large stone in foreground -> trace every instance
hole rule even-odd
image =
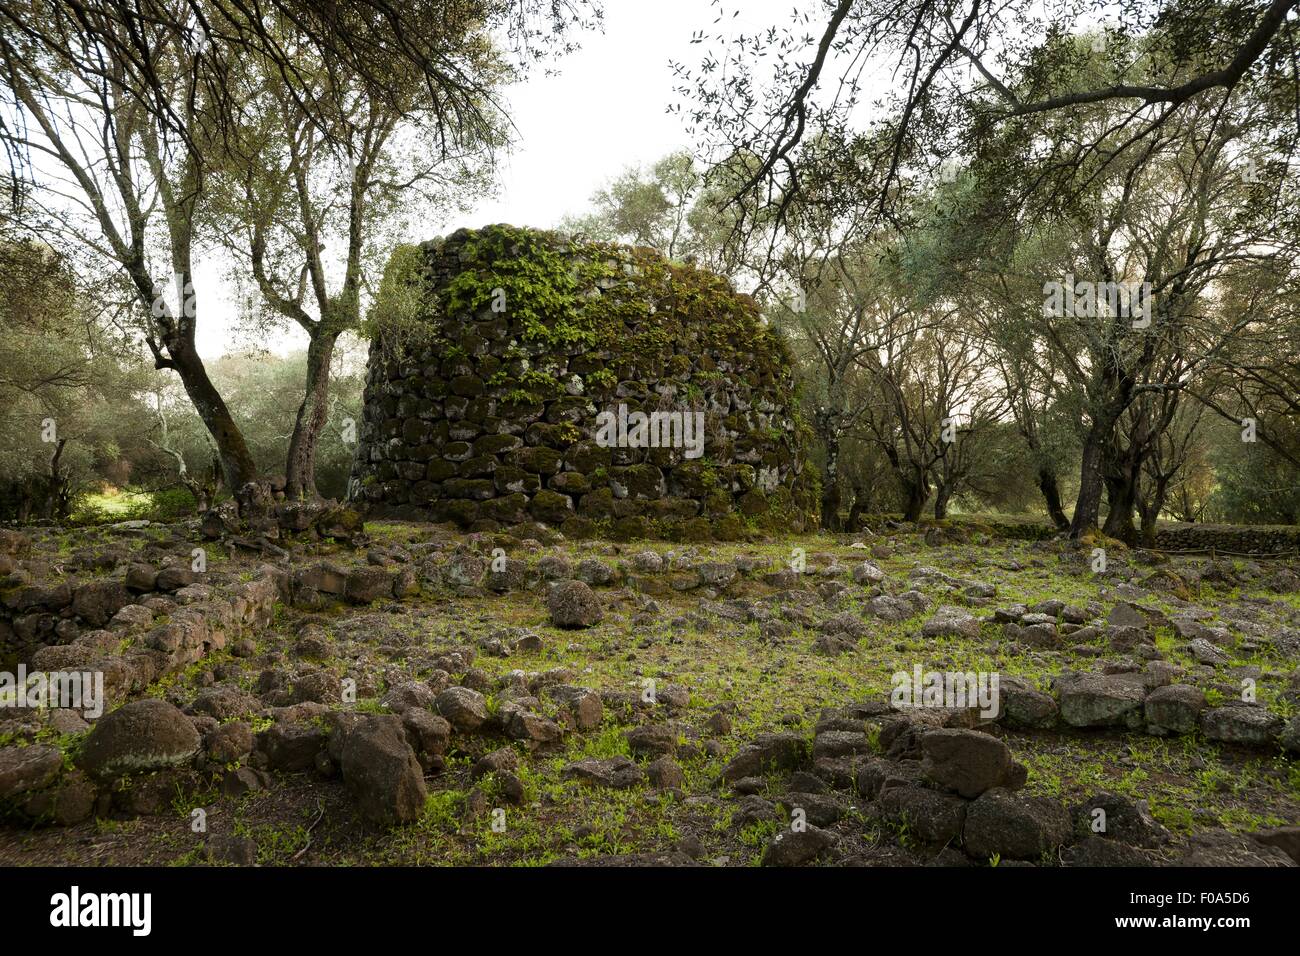
[[[102,718],[87,737],[77,763],[90,774],[101,777],[154,770],[186,764],[198,753],[201,743],[200,736],[191,721],[178,709],[165,701],[157,699],[143,699],[125,705]]]
[[[58,749],[44,745],[35,744],[27,747],[11,746],[0,748],[0,800],[5,800],[26,792],[42,788],[53,782],[57,777],[62,765],[62,754]]]
[[[360,814],[370,822],[384,827],[415,821],[422,812],[427,794],[419,761],[408,742],[400,717],[393,715],[365,715],[342,726],[336,731],[344,736],[336,745],[343,780]]]
[[[603,618],[603,610],[599,600],[589,586],[581,581],[571,580],[558,583],[552,587],[547,597],[547,606],[552,622],[557,628],[576,629],[589,627],[599,623]]]
[[[1059,688],[1059,701],[1061,717],[1069,725],[1082,728],[1095,727],[1124,727],[1130,729],[1139,729],[1144,725],[1143,705],[1147,692],[1142,676],[1138,674],[1121,674],[1115,675],[1087,674],[1062,682]]]
[[[1198,726],[1201,713],[1206,705],[1205,695],[1199,688],[1184,684],[1170,684],[1153,689],[1143,704],[1148,731],[1155,735],[1192,733]]]
[[[1207,739],[1251,746],[1266,746],[1272,744],[1283,730],[1284,720],[1261,705],[1237,703],[1206,710],[1201,717],[1201,727]]]
[[[1033,860],[1072,840],[1072,823],[1070,815],[1061,803],[1046,797],[1020,797],[1000,788],[986,792],[967,807],[963,838],[968,854],[982,861],[997,856],[1001,858]]]
[[[957,838],[962,832],[967,803],[959,797],[918,786],[903,785],[890,787],[881,791],[879,797],[880,809],[891,819],[906,824],[910,832],[923,842],[929,844],[944,844]]]
[[[991,735],[972,730],[943,729],[930,732],[922,739],[923,772],[929,780],[966,798],[973,798],[994,787],[1017,789],[1024,785],[1026,778],[1025,768],[1016,764],[1007,745]]]
[[[445,689],[436,697],[436,704],[439,712],[459,732],[474,732],[488,720],[489,714],[486,701],[482,694],[469,688],[458,686],[453,686]]]

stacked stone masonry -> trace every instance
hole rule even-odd
[[[761,321],[756,303],[708,272],[668,261],[652,250],[588,243],[553,234],[493,226],[398,250],[389,266],[378,305],[351,496],[373,515],[451,521],[471,530],[489,530],[536,521],[578,536],[709,538],[737,537],[754,525],[799,530],[812,520],[814,495],[805,466],[803,432],[794,413],[794,374],[784,343]],[[626,414],[679,413],[703,424],[702,446],[687,447],[674,432],[674,447],[619,447],[616,434],[600,435],[601,413],[617,416],[622,406]],[[418,301],[403,314],[396,302]]]

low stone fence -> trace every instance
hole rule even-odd
[[[1154,545],[1159,550],[1180,551],[1202,550],[1244,555],[1300,553],[1300,526],[1249,526],[1180,524],[1158,529]]]

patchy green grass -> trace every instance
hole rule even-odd
[[[415,824],[382,833],[361,824],[340,784],[307,774],[280,775],[273,790],[230,801],[211,791],[179,795],[166,819],[121,825],[131,838],[102,851],[106,859],[201,864],[201,837],[188,832],[188,813],[206,807],[213,830],[254,839],[260,864],[289,865],[310,841],[305,861],[315,863],[427,865],[542,865],[562,859],[674,851],[689,837],[704,863],[749,866],[790,819],[779,809],[789,774],[767,773],[758,792],[779,807],[775,816],[733,826],[739,795],[718,783],[721,770],[741,746],[761,732],[794,731],[810,738],[822,709],[888,695],[894,672],[922,669],[998,672],[1045,688],[1066,671],[1093,670],[1120,657],[1098,636],[1079,654],[1067,642],[1050,649],[1016,645],[989,620],[971,637],[924,638],[920,629],[939,604],[966,605],[985,619],[994,608],[1052,600],[1110,610],[1122,584],[1145,579],[1153,569],[1120,552],[1107,575],[1094,575],[1073,554],[1025,540],[928,547],[919,535],[876,536],[855,549],[851,537],[803,536],[752,544],[694,546],[648,543],[567,542],[531,553],[510,539],[485,537],[482,544],[535,564],[542,555],[561,555],[572,563],[592,556],[624,571],[632,555],[648,548],[669,559],[728,561],[743,554],[777,571],[803,552],[809,571],[783,599],[756,574],[739,577],[725,595],[675,590],[663,581],[643,594],[621,583],[599,590],[607,614],[601,625],[573,632],[551,627],[541,585],[501,595],[457,596],[428,580],[414,599],[308,612],[281,605],[271,626],[256,635],[254,657],[240,659],[223,650],[150,687],[148,693],[186,703],[203,687],[224,682],[256,695],[263,672],[276,669],[295,679],[307,668],[358,680],[357,712],[382,713],[385,690],[396,682],[437,680],[438,661],[449,651],[475,651],[473,663],[450,677],[483,688],[493,713],[507,701],[515,671],[636,698],[649,682],[685,688],[685,707],[637,711],[608,701],[600,726],[538,751],[497,735],[454,735],[444,770],[429,777],[426,804]],[[1209,745],[1197,735],[1181,738],[1067,730],[1032,732],[998,731],[1029,771],[1026,792],[1073,805],[1102,790],[1147,802],[1156,819],[1180,836],[1211,826],[1241,831],[1300,821],[1300,773],[1289,758]],[[661,793],[644,784],[624,790],[601,789],[564,775],[577,759],[632,756],[626,734],[640,722],[672,723],[684,782],[678,793]],[[1172,628],[1160,627],[1154,634],[1156,652],[1202,686],[1235,680],[1234,668],[1257,668],[1259,700],[1285,717],[1295,709],[1281,676],[1296,665],[1276,642],[1261,639],[1252,650],[1242,635],[1226,650],[1231,661],[1206,677]],[[910,827],[855,806],[836,826],[847,847],[874,860],[921,862],[927,852]],[[879,548],[887,593],[921,589],[929,607],[900,622],[885,622],[868,614],[869,590],[818,573],[834,563],[846,570]],[[1250,597],[1267,598],[1258,617],[1267,628],[1293,627],[1300,601],[1256,585],[1213,591],[1189,578],[1187,591],[1215,614]],[[866,621],[866,635],[839,657],[817,653],[818,622],[842,611]],[[500,777],[470,778],[476,760],[503,746],[516,749],[523,799],[510,804]],[[430,526],[374,521],[366,525],[377,548],[404,548],[430,541]],[[298,629],[307,621],[320,625],[332,644],[325,660],[306,662],[294,652]],[[507,644],[521,630],[541,637],[541,649],[495,657],[486,647],[501,634]],[[759,621],[715,613],[730,600],[789,625],[788,633],[766,634]],[[249,575],[255,562],[212,549],[209,567],[235,581]],[[304,559],[361,563],[365,554],[323,544]],[[1169,592],[1152,592],[1143,602],[1172,616],[1186,605]],[[966,581],[994,585],[998,595],[987,602],[962,593]],[[920,566],[960,579],[955,587],[913,577]],[[709,718],[722,707],[731,717],[730,735],[708,730]],[[543,694],[530,707],[555,718],[558,706]],[[270,727],[269,716],[249,718],[255,733]],[[1227,700],[1223,690],[1207,687],[1212,703]],[[849,587],[834,596],[831,580]],[[323,803],[326,817],[311,830]]]

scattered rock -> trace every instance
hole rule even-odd
[[[574,577],[578,580],[590,586],[600,586],[609,584],[613,580],[614,574],[613,569],[603,562],[593,558],[588,558],[580,561],[575,568]]]
[[[1023,679],[1003,675],[1000,679],[998,691],[1000,706],[1000,717],[1012,726],[1036,729],[1049,729],[1055,725],[1059,716],[1059,708],[1056,700],[1046,693],[1037,689]]]
[[[663,559],[655,552],[646,550],[633,555],[630,562],[634,570],[640,574],[656,574],[663,570]]]
[[[228,687],[214,687],[201,690],[189,710],[195,714],[210,716],[219,721],[223,721],[256,713],[263,708],[260,701],[236,688]]]
[[[637,727],[627,731],[625,735],[632,754],[651,755],[669,755],[675,753],[678,745],[678,733],[674,728],[659,723]]]
[[[805,760],[807,751],[807,744],[803,737],[792,733],[759,734],[752,742],[742,747],[722,771],[723,782],[732,782],[742,778],[761,774],[765,769],[795,769]]]
[[[1096,836],[1090,834],[1074,845],[1065,848],[1060,852],[1063,865],[1077,867],[1149,867],[1155,864],[1150,855],[1139,848],[1129,844]]]
[[[968,806],[963,834],[964,845],[968,853],[977,860],[987,860],[995,856],[1012,859],[1035,860],[1072,839],[1072,823],[1069,813],[1059,802],[1047,797],[1021,797],[999,788],[986,792]]]
[[[1284,851],[1298,864],[1300,864],[1300,826],[1283,826],[1258,831],[1250,835],[1253,839],[1264,846],[1275,847]]]
[[[427,794],[420,765],[406,738],[401,719],[394,715],[364,714],[339,726],[340,741],[331,741],[331,750],[337,753],[344,783],[363,818],[377,825],[388,826],[415,821],[422,812]]]
[[[1253,704],[1233,703],[1204,711],[1201,718],[1201,727],[1207,739],[1253,746],[1265,746],[1271,744],[1280,734],[1284,725],[1284,720],[1261,705]]]
[[[39,744],[28,746],[7,746],[0,749],[0,801],[8,800],[26,792],[46,787],[56,779],[62,767],[62,753],[56,748]]]
[[[326,745],[328,737],[325,730],[314,723],[288,721],[275,723],[256,737],[258,750],[265,755],[269,769],[287,772],[299,772],[315,768],[317,756]]]
[[[678,788],[682,786],[685,778],[683,770],[671,757],[663,756],[650,763],[646,768],[646,774],[651,786],[661,790]]]
[[[257,860],[257,844],[251,838],[233,835],[213,835],[205,842],[204,849],[206,858],[212,863],[245,866],[255,865]]]
[[[954,795],[943,793],[924,787],[909,785],[898,785],[881,790],[878,798],[881,810],[887,817],[907,824],[910,832],[923,842],[929,844],[943,844],[955,839],[962,833],[968,805],[966,801]]]
[[[1298,865],[1285,850],[1275,845],[1266,845],[1250,838],[1222,830],[1209,830],[1193,834],[1188,840],[1176,865],[1188,867],[1293,867]]]
[[[808,826],[800,831],[778,833],[767,846],[761,859],[762,866],[786,867],[803,865],[815,859],[836,844],[836,837],[831,833],[813,826]]]
[[[408,681],[399,684],[390,689],[381,702],[383,706],[394,713],[400,714],[408,710],[415,709],[430,711],[437,709],[437,696],[427,684],[416,681]]]
[[[100,719],[86,739],[77,763],[92,776],[106,777],[178,766],[188,763],[199,752],[201,740],[193,724],[179,709],[163,700],[149,698],[126,704]]]
[[[486,701],[482,694],[467,687],[453,686],[445,689],[436,698],[436,705],[439,713],[450,722],[458,732],[473,732],[487,722],[489,715]]]
[[[1201,636],[1190,641],[1189,649],[1195,659],[1200,663],[1212,666],[1219,666],[1228,663],[1230,657],[1209,641]]]
[[[125,585],[116,581],[102,580],[83,584],[74,591],[72,601],[72,609],[75,614],[92,627],[103,627],[123,607],[132,603],[132,597]]]
[[[1144,724],[1142,706],[1146,696],[1146,688],[1140,675],[1126,674],[1111,675],[1089,674],[1061,682],[1059,686],[1059,702],[1061,717],[1068,724],[1075,727],[1111,727],[1116,726],[1138,729]]]
[[[598,598],[587,584],[577,580],[557,582],[551,589],[547,597],[547,605],[552,623],[557,627],[567,629],[578,629],[590,627],[600,622],[603,618],[603,610]]]
[[[866,586],[878,584],[886,578],[885,572],[872,562],[865,561],[853,567],[852,578],[855,583]]]
[[[1106,621],[1109,626],[1117,627],[1147,628],[1147,619],[1135,605],[1127,602],[1122,602],[1115,605],[1107,616]]]
[[[233,763],[241,760],[252,751],[254,744],[253,734],[250,725],[243,721],[231,721],[217,727],[208,734],[204,741],[209,758],[217,764]]]
[[[979,622],[971,612],[963,608],[951,605],[941,605],[929,620],[922,625],[922,635],[926,637],[951,637],[974,638],[979,636]]]
[[[1201,713],[1206,705],[1205,695],[1198,687],[1182,684],[1170,684],[1153,689],[1144,701],[1144,713],[1148,732],[1156,735],[1175,734],[1181,735],[1194,732],[1199,725]]]
[[[1135,801],[1120,795],[1102,792],[1088,799],[1073,808],[1076,833],[1082,837],[1091,834],[1137,846],[1154,847],[1170,841],[1170,833],[1153,818],[1146,800]]]
[[[1012,790],[1021,788],[1027,779],[1026,768],[1015,763],[1007,745],[993,736],[976,731],[953,729],[931,731],[922,738],[924,757],[922,772],[931,781],[968,799],[974,798],[995,786]]]
[[[564,776],[573,778],[592,785],[620,789],[626,789],[640,784],[644,778],[640,768],[628,757],[620,755],[604,759],[586,758],[569,765],[562,772]]]
[[[856,754],[867,754],[873,752],[872,743],[864,731],[840,731],[832,730],[819,733],[814,740],[813,759],[830,758]]]

